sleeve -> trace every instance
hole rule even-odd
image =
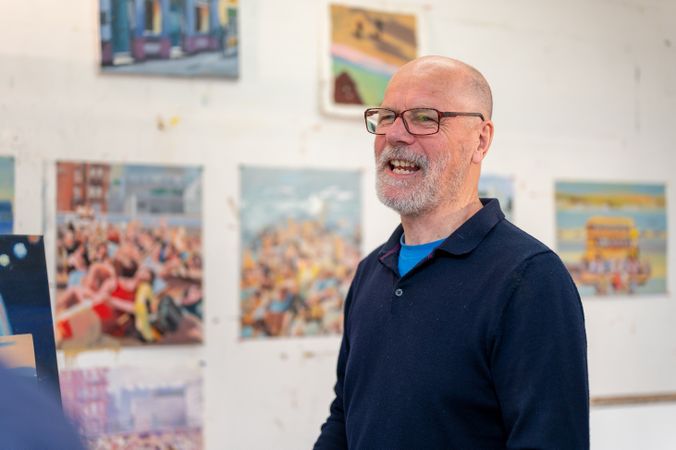
[[[334,389],[335,397],[330,406],[330,415],[322,426],[320,435],[314,446],[314,450],[343,450],[348,448],[345,424],[345,418],[343,398],[343,384],[349,351],[348,328],[348,312],[353,293],[354,281],[348,292],[345,304],[344,319],[344,327],[343,336],[339,353],[337,367],[337,380]]]
[[[523,264],[516,276],[513,291],[504,307],[497,326],[491,357],[491,368],[506,434],[506,448],[511,449],[589,449],[589,403],[586,340],[583,309],[577,289],[560,259],[552,251],[533,256]]]

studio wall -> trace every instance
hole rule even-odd
[[[203,344],[58,353],[60,369],[137,366],[142,368],[201,367],[203,381],[205,449],[310,448],[328,411],[340,338],[336,335],[242,339],[240,325],[241,167],[351,171],[361,175],[361,251],[364,256],[388,237],[399,219],[375,198],[372,141],[360,117],[336,117],[322,112],[320,86],[326,2],[304,1],[241,0],[239,4],[239,79],[177,78],[100,73],[98,1],[80,0],[63,3],[50,1],[18,2],[0,0],[0,155],[15,158],[14,232],[25,234],[44,234],[53,300],[56,295],[56,161],[84,161],[124,164],[202,167],[202,239],[204,263],[203,284],[205,300]],[[671,244],[676,233],[676,157],[672,147],[676,140],[673,113],[676,108],[676,3],[656,0],[541,2],[535,0],[462,2],[410,1],[404,4],[421,10],[427,52],[463,59],[482,71],[493,87],[496,135],[482,171],[514,179],[513,221],[552,248],[556,248],[555,181],[564,180],[666,185],[667,257],[666,294],[583,298],[588,340],[591,395],[596,397],[676,392],[676,296],[676,257]],[[592,409],[592,446],[599,449],[630,448],[631,438],[621,442],[608,438],[614,424],[634,425],[633,438],[649,432],[657,449],[676,446],[676,435],[664,424],[676,418],[674,407],[653,408],[641,416],[635,409],[618,407],[611,412]]]

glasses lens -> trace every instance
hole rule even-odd
[[[409,130],[412,134],[420,135],[435,134],[439,128],[439,112],[433,109],[421,108],[408,110],[404,113],[403,117],[408,126]]]
[[[371,108],[366,111],[365,118],[367,130],[371,133],[376,134],[384,134],[386,128],[394,122],[395,118],[395,113],[386,109],[380,108]]]

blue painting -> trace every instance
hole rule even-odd
[[[5,363],[16,368],[23,368],[22,372],[29,373],[30,359],[34,358],[35,370],[38,383],[47,385],[58,397],[59,385],[52,315],[43,240],[40,236],[16,236],[5,235],[0,237],[0,335],[3,352],[7,352],[9,346],[19,350],[12,353],[9,361]]]
[[[481,198],[494,198],[498,199],[502,210],[508,220],[513,221],[514,195],[514,183],[511,177],[487,174],[485,175],[482,174],[479,181],[478,191]]]
[[[0,234],[11,234],[13,230],[14,214],[14,159],[11,157],[0,157]]]

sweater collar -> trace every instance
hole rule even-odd
[[[500,207],[498,200],[493,198],[482,198],[481,200],[483,207],[478,211],[449,236],[445,240],[437,249],[457,256],[469,253],[474,250],[495,225],[505,217]],[[403,228],[401,223],[395,230],[380,251],[378,256],[381,261],[387,265],[393,264],[396,265],[396,258],[401,247],[400,240],[403,233]]]

